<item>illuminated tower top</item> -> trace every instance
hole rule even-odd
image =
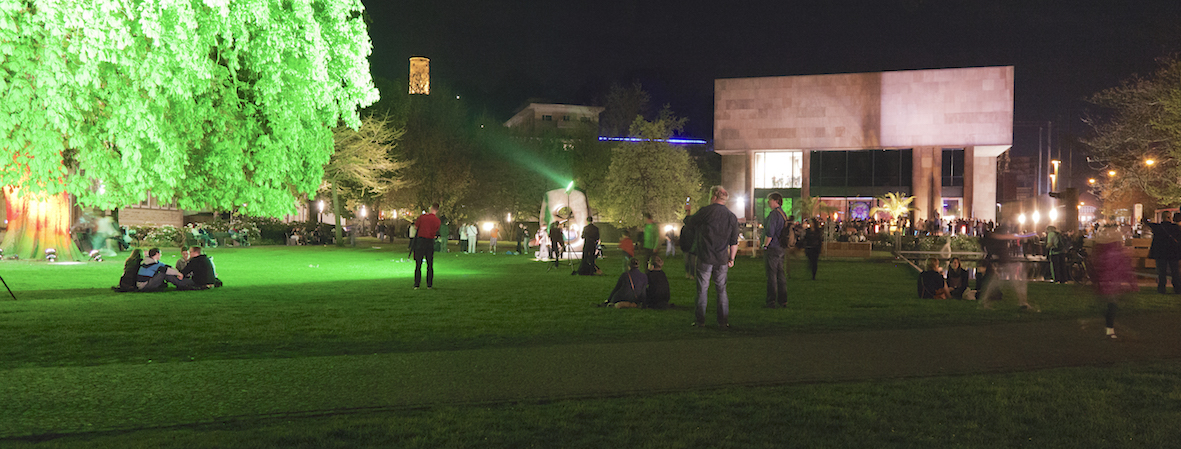
[[[429,95],[430,91],[429,66],[429,58],[423,57],[411,57],[409,69],[409,94],[416,94]]]

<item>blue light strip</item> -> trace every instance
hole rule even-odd
[[[646,139],[634,137],[610,137],[600,136],[598,140],[601,141],[615,141],[638,142],[650,141],[665,142],[672,144],[687,145],[703,145],[707,144],[707,140],[699,139],[676,138],[664,139]]]

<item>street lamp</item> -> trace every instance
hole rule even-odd
[[[323,219],[322,215],[325,207],[325,203],[322,199],[318,202],[318,206],[319,212],[318,220],[321,224],[323,223]]]
[[[1036,228],[1040,219],[1040,214],[1039,212],[1035,210],[1032,214],[1031,218],[1034,226]]]

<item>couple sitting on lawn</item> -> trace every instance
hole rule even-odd
[[[178,290],[201,290],[213,287],[220,287],[223,283],[217,278],[211,261],[203,254],[200,246],[193,246],[190,250],[191,257],[182,269],[178,270],[160,262],[161,253],[158,248],[148,249],[147,258],[142,258],[141,249],[135,249],[125,263],[124,271],[119,284],[115,289],[119,291],[159,291],[166,288],[165,282],[175,285]]]
[[[661,269],[664,261],[654,255],[647,275],[639,269],[639,260],[634,258],[629,261],[629,270],[622,274],[619,278],[607,301],[599,306],[612,306],[618,308],[632,308],[639,307],[655,309],[667,309],[674,306],[670,302],[670,288],[665,274]]]

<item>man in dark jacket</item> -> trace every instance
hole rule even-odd
[[[697,258],[696,274],[697,292],[694,326],[704,326],[709,287],[712,281],[717,293],[717,324],[723,328],[728,328],[728,297],[726,289],[728,269],[733,266],[738,247],[739,230],[736,217],[725,205],[729,197],[728,193],[721,185],[711,187],[711,204],[699,210],[690,220],[689,224],[695,237],[694,251]]]
[[[208,256],[203,254],[200,246],[193,246],[190,250],[191,257],[185,267],[179,271],[185,276],[184,281],[177,286],[182,289],[205,289],[216,286],[220,287],[221,283],[217,278],[211,261]]]
[[[592,275],[596,274],[596,269],[597,249],[600,238],[600,234],[598,229],[593,223],[593,218],[588,216],[586,220],[586,225],[582,230],[583,246],[582,259],[577,274],[582,275]]]
[[[1167,214],[1161,217],[1161,223],[1154,223],[1144,219],[1143,223],[1152,229],[1153,237],[1147,258],[1155,260],[1158,279],[1157,291],[1161,294],[1166,294],[1166,279],[1171,276],[1174,293],[1181,293],[1181,289],[1178,288],[1178,279],[1181,275],[1178,262],[1181,258],[1181,228],[1175,222],[1181,219],[1181,213],[1175,213],[1171,222]]]

